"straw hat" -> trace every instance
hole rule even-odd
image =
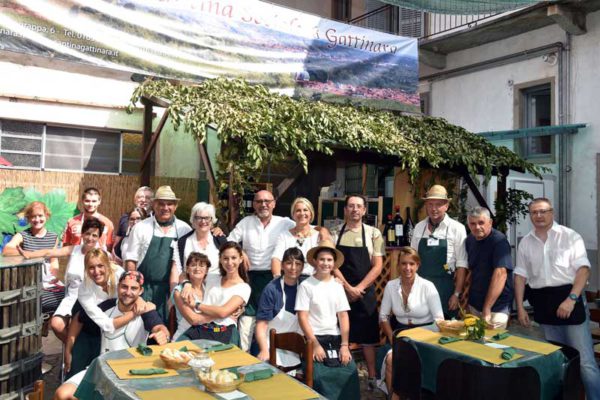
[[[173,191],[170,186],[160,186],[156,191],[153,200],[164,200],[179,201],[180,199],[176,197],[175,193]]]
[[[337,249],[332,241],[328,240],[323,240],[317,246],[310,249],[307,253],[307,260],[309,264],[316,268],[316,259],[315,257],[318,252],[323,249],[327,249],[332,250],[335,254],[335,262],[334,269],[338,269],[342,265],[344,261],[344,255]]]
[[[425,196],[426,197],[422,197],[422,200],[431,200],[429,199],[443,200],[450,201],[451,199],[452,198],[448,198],[448,194],[446,189],[444,186],[435,184],[431,187],[430,187]]]

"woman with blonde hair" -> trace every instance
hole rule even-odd
[[[281,265],[284,252],[289,248],[294,247],[299,248],[303,254],[306,261],[309,249],[316,247],[321,240],[330,240],[331,238],[328,230],[324,228],[318,228],[312,225],[315,216],[314,207],[308,198],[298,197],[293,202],[291,206],[291,216],[297,225],[291,229],[282,233],[278,238],[271,262],[271,269],[274,277],[281,277]],[[301,274],[305,278],[313,274],[314,269],[307,260]]]

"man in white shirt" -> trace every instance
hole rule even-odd
[[[421,260],[421,264],[419,272],[420,276],[434,283],[439,294],[446,319],[455,315],[458,308],[468,264],[465,246],[466,234],[465,226],[447,215],[450,199],[445,188],[440,185],[433,185],[422,199],[425,203],[425,207],[428,217],[417,224],[414,229],[411,243],[411,247],[418,251]]]
[[[169,339],[169,331],[155,310],[139,314],[125,325],[111,333],[103,332],[101,340],[101,353],[125,349],[143,344],[149,339],[153,339],[160,345],[166,344]],[[117,317],[127,312],[135,311],[135,305],[143,290],[144,276],[136,271],[130,271],[122,274],[118,284],[118,299],[109,299],[99,305],[110,318]],[[71,399],[76,399],[75,393],[86,373],[87,369],[73,376],[57,389],[55,396],[56,400]],[[84,324],[93,324],[90,318],[85,318]],[[78,394],[83,399],[85,397]]]
[[[536,198],[529,205],[530,218],[535,228],[521,240],[518,248],[514,282],[515,297],[519,322],[526,327],[531,323],[523,304],[526,282],[531,289],[528,298],[534,309],[534,318],[540,325],[547,339],[573,347],[579,351],[580,357],[581,374],[588,400],[600,400],[600,371],[595,361],[586,300],[582,294],[590,273],[590,265],[582,237],[573,230],[554,222],[552,205],[547,198]]]
[[[249,275],[252,292],[244,316],[240,317],[238,323],[242,350],[248,351],[254,334],[255,318],[259,300],[264,288],[273,278],[271,271],[271,261],[278,237],[283,232],[294,227],[295,223],[291,219],[272,215],[276,204],[273,194],[265,189],[254,194],[253,205],[255,213],[242,219],[228,236],[228,241],[240,242],[249,260]]]
[[[150,301],[156,305],[157,311],[163,320],[167,320],[168,316],[167,301],[170,294],[169,278],[171,270],[173,250],[178,238],[191,231],[190,225],[176,218],[175,213],[179,200],[169,186],[162,186],[157,189],[153,203],[154,215],[136,224],[131,235],[131,241],[127,254],[123,255],[125,262],[126,269],[131,271],[137,269],[145,275],[145,279],[143,299]]]

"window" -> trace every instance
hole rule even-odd
[[[0,155],[16,168],[62,170],[107,173],[139,173],[139,158],[142,146],[140,134],[93,130],[81,128],[61,127],[37,123],[7,120],[0,120]]]
[[[520,89],[520,108],[521,128],[529,128],[552,125],[552,106],[553,102],[552,95],[552,88],[550,83],[541,85]],[[538,136],[518,139],[516,148],[522,157],[539,162],[553,162],[554,156],[554,136]]]

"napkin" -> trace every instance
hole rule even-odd
[[[500,333],[499,333],[493,336],[492,337],[493,340],[497,341],[505,339],[512,335],[509,334],[511,333],[506,332]]]
[[[515,354],[516,354],[516,350],[513,348],[507,348],[505,349],[504,349],[501,355],[501,356],[504,360],[508,360],[512,359]]]
[[[444,336],[442,336],[438,341],[439,344],[446,344],[456,342],[462,340],[462,339],[454,337]]]
[[[188,350],[187,346],[184,346],[178,349],[180,350],[178,351],[183,352],[189,352],[189,348]]]
[[[258,370],[246,373],[245,376],[244,381],[247,382],[251,382],[270,378],[273,374],[273,372],[270,368],[267,368]]]
[[[140,343],[137,347],[137,352],[144,356],[149,356],[153,354],[153,350],[149,347],[142,343]]]
[[[234,345],[232,344],[218,344],[220,345],[215,345],[205,349],[205,351],[210,352],[217,352],[221,351],[228,350],[234,347]]]
[[[146,368],[144,369],[131,369],[129,370],[129,374],[134,375],[151,375],[162,374],[166,374],[167,372],[165,369],[161,368]]]

